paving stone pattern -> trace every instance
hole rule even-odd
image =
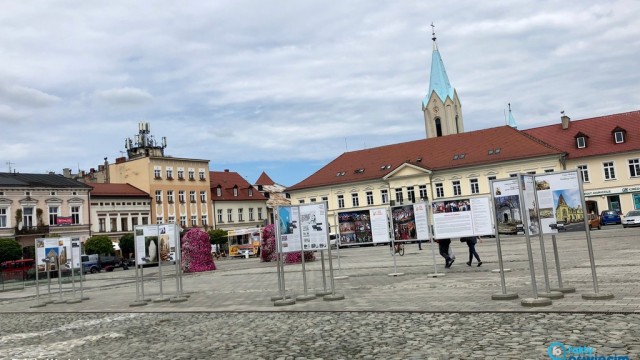
[[[584,232],[557,235],[564,284],[578,290],[542,308],[523,307],[520,299],[532,297],[531,279],[524,237],[507,237],[502,239],[506,281],[507,290],[520,296],[518,300],[492,301],[490,295],[501,292],[499,274],[491,271],[498,268],[495,239],[486,239],[476,247],[483,261],[482,267],[466,266],[467,245],[456,241],[452,242],[458,258],[451,269],[442,269],[443,259],[436,255],[438,272],[447,272],[443,277],[430,277],[434,271],[430,246],[424,244],[421,252],[415,244],[407,244],[405,256],[395,258],[396,267],[387,246],[341,249],[333,254],[334,275],[349,276],[335,281],[336,292],[345,296],[344,300],[324,302],[322,298],[278,307],[270,300],[278,286],[275,263],[262,263],[257,259],[226,259],[216,263],[219,269],[214,272],[184,275],[184,290],[189,296],[186,302],[152,302],[145,306],[131,307],[136,298],[134,270],[87,275],[84,294],[90,298],[77,304],[51,304],[35,308],[35,286],[0,293],[0,359],[92,359],[115,358],[140,359],[525,359],[548,359],[547,348],[554,340],[576,346],[591,346],[601,355],[628,355],[631,359],[640,357],[640,230],[610,226],[592,233],[600,292],[614,293],[614,299],[593,301],[582,299],[581,294],[594,292]],[[286,265],[285,283],[289,295],[304,294],[300,265]],[[307,263],[308,294],[324,288],[320,261]],[[146,268],[145,273],[145,295],[154,300],[160,297],[157,268]],[[532,240],[538,291],[545,291],[538,237]],[[552,288],[558,286],[550,238],[544,238]],[[165,296],[172,296],[175,291],[175,278],[170,267],[163,267]],[[62,297],[67,300],[74,299],[70,286],[65,284]],[[40,303],[48,298],[45,285],[41,284]],[[57,283],[52,283],[53,299],[58,299]],[[403,276],[388,276],[400,272]]]

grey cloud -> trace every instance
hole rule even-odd
[[[26,107],[36,108],[52,106],[61,100],[58,96],[51,95],[36,89],[24,86],[12,85],[14,86],[0,86],[0,98],[4,98],[8,102]]]
[[[153,100],[153,96],[148,92],[141,89],[129,87],[125,87],[121,88],[113,89],[95,92],[95,97],[99,100],[106,102],[112,105],[140,105],[148,103]]]

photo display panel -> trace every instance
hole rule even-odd
[[[394,240],[399,241],[428,240],[429,236],[426,204],[422,203],[391,207],[391,216]]]
[[[560,230],[567,231],[585,231],[584,220],[583,198],[580,190],[580,186],[578,174],[575,170],[570,172],[550,173],[535,176],[535,186],[538,205],[540,209],[540,227],[543,233],[548,234],[552,234],[556,233]]]
[[[460,199],[454,200],[436,201],[432,203],[433,218],[434,224],[434,235],[436,239],[449,238],[456,238],[468,236],[476,236],[492,234],[493,230],[490,207],[488,198],[482,197],[483,198]]]
[[[495,180],[491,182],[495,211],[498,234],[513,235],[517,234],[518,229],[522,229],[523,225],[521,211],[519,183],[517,178],[511,178],[503,180]]]
[[[300,221],[301,225],[303,250],[307,251],[308,250],[323,250],[328,248],[328,226],[327,219],[326,204],[324,203],[315,203],[303,205],[299,205]]]
[[[387,208],[377,208],[375,209],[354,211],[342,212],[338,213],[338,225],[340,236],[340,245],[345,246],[361,244],[380,243],[389,242],[389,229]]]
[[[299,208],[296,206],[282,206],[278,208],[278,220],[277,224],[279,229],[281,247],[282,253],[299,252],[302,250]]]
[[[135,227],[135,240],[136,264],[150,264],[158,262],[158,225],[143,225]]]

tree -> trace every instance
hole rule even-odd
[[[21,259],[22,254],[22,248],[20,244],[13,239],[4,238],[0,240],[0,262],[15,260]]]
[[[119,239],[119,244],[122,254],[123,258],[128,258],[129,254],[133,254],[135,251],[134,235],[133,233],[129,233],[124,235]]]
[[[113,255],[114,253],[113,244],[111,240],[110,240],[108,236],[100,235],[96,235],[98,236],[93,236],[86,241],[84,245],[85,253],[88,254]]]
[[[227,237],[228,232],[226,230],[218,229],[213,229],[208,231],[209,236],[211,245],[212,244],[218,244],[220,245],[226,243],[228,238]]]

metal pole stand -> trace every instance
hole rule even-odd
[[[563,286],[563,284],[560,266],[559,255],[557,247],[556,237],[554,233],[552,236],[552,242],[554,254],[557,273],[558,281],[558,288],[551,288],[551,291],[555,291],[563,293],[573,293],[577,290],[573,287],[567,287]]]
[[[347,279],[350,276],[346,275],[342,275],[341,264],[340,257],[340,253],[339,249],[340,249],[339,239],[336,239],[336,245],[338,264],[338,275],[334,277],[335,276],[331,275],[332,279],[339,280]],[[330,261],[330,265],[331,263],[331,252],[329,249],[328,255],[329,253]],[[332,289],[333,287],[333,281],[332,283]],[[332,270],[331,273],[332,274],[333,274]]]
[[[144,306],[148,304],[148,303],[140,298],[140,288],[138,272],[138,266],[140,266],[138,263],[138,257],[136,256],[135,272],[135,276],[136,280],[135,279],[136,285],[136,297],[135,301],[129,304],[130,307]]]
[[[46,303],[42,302],[40,302],[39,281],[39,275],[38,266],[36,263],[35,267],[36,279],[35,288],[36,286],[36,304],[29,306],[32,308],[37,308],[46,306]],[[46,269],[46,264],[45,267]]]
[[[541,258],[543,267],[543,271],[545,280],[545,292],[539,292],[538,296],[547,298],[552,299],[559,299],[564,298],[564,293],[556,291],[551,291],[550,286],[546,257],[546,253],[545,249],[543,235],[540,231],[539,236],[541,254]]]
[[[501,293],[496,293],[491,296],[492,300],[511,300],[516,299],[520,296],[516,293],[507,293],[504,272],[509,269],[504,269],[501,248],[500,237],[498,231],[498,227],[496,224],[496,229],[495,234],[497,249],[499,268],[496,272],[500,273],[501,283]]]
[[[305,259],[304,250],[301,250],[301,261],[303,280],[303,285],[304,293],[303,295],[299,295],[296,297],[296,301],[307,301],[311,300],[316,299],[316,295],[314,294],[309,294],[307,285],[306,276]]]
[[[181,264],[182,255],[181,250],[182,243],[179,237],[176,240],[176,258],[175,262],[176,266],[176,295],[170,298],[169,302],[172,303],[186,302],[191,295],[184,294],[183,287],[183,277],[182,279],[183,272]],[[178,228],[175,233],[179,234]]]
[[[322,297],[323,296],[331,294],[331,291],[327,289],[326,275],[325,266],[324,251],[322,250],[320,251],[321,257],[321,266],[322,272],[321,270],[322,276],[323,288],[322,290],[318,290],[315,292],[316,296]],[[329,242],[329,246],[330,248],[330,244]]]
[[[404,275],[404,273],[398,272],[397,273],[396,258],[395,253],[396,255],[395,242],[393,238],[392,237],[391,244],[392,242],[392,247],[391,251],[393,259],[394,272],[388,274],[388,276],[390,276],[395,277]]]
[[[58,277],[59,299],[52,302],[54,304],[66,304],[66,300],[63,299],[62,286],[62,276],[60,263],[59,258],[59,256],[56,256],[55,260],[56,260],[58,275]]]
[[[284,272],[284,260],[282,257],[282,252],[279,252],[279,262],[278,266],[281,267],[279,274],[281,276],[280,280],[282,285],[282,291],[280,299],[274,301],[274,306],[286,306],[295,304],[296,300],[291,296],[287,296],[286,292]],[[279,239],[279,234],[277,234],[277,235]],[[281,245],[279,248],[281,249]]]
[[[444,273],[438,273],[437,270],[437,264],[435,251],[435,247],[433,237],[432,237],[428,240],[431,244],[431,248],[433,265],[434,265],[434,272],[430,274],[428,274],[428,276],[433,277],[441,277],[447,275]]]
[[[323,298],[324,301],[333,301],[344,300],[345,296],[342,294],[337,294],[335,291],[335,279],[333,275],[333,270],[331,254],[331,249],[330,245],[328,250],[329,262],[329,269],[331,281],[331,294],[325,295]]]

